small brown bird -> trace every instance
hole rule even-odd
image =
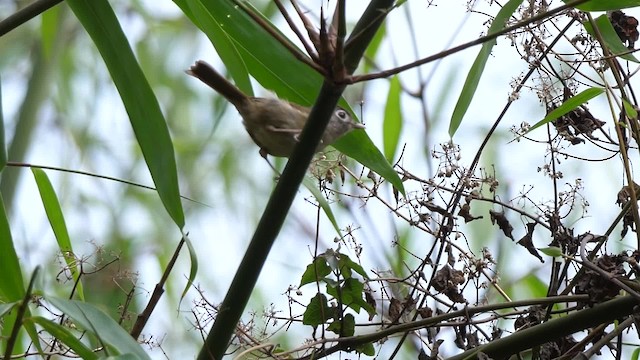
[[[264,158],[268,154],[279,157],[289,157],[298,141],[299,136],[306,122],[311,108],[274,98],[249,97],[221,75],[206,62],[198,60],[186,73],[199,79],[224,97],[235,106],[242,117],[244,126],[253,140],[260,148],[260,153]],[[346,110],[337,107],[323,135],[320,145],[316,151],[320,151],[340,137],[355,129],[364,129],[364,125],[354,121]]]

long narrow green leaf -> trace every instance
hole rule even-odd
[[[383,125],[383,145],[385,155],[388,161],[392,162],[395,157],[403,123],[401,104],[401,85],[398,77],[394,76],[390,82],[390,86],[385,109]]]
[[[84,330],[87,331],[97,337],[101,343],[107,345],[114,354],[123,354],[130,353],[134,354],[140,359],[150,359],[146,352],[142,348],[121,326],[101,310],[91,304],[73,300],[70,300],[47,296],[45,299],[69,317]]]
[[[568,113],[593,98],[603,93],[605,89],[603,88],[589,88],[570,98],[566,101],[560,106],[549,113],[541,120],[529,128],[528,133],[539,127],[557,119],[558,118]]]
[[[27,319],[30,322],[39,325],[50,334],[55,337],[56,340],[67,346],[83,359],[86,360],[98,359],[98,356],[89,348],[80,341],[68,328],[48,319],[39,316],[35,316]]]
[[[60,25],[60,17],[61,7],[54,7],[42,13],[41,20],[41,27],[40,27],[42,51],[44,57],[49,60],[52,56],[58,33],[58,28]]]
[[[632,104],[627,100],[623,98],[623,100],[622,98],[624,108],[626,113],[629,118],[635,118],[638,116],[638,112]]]
[[[2,89],[0,84],[0,174],[5,167],[7,162],[7,154],[5,140],[4,122],[3,109],[1,105],[2,103]]]
[[[37,349],[41,352],[42,348],[40,344],[40,339],[34,325],[23,321],[31,316],[29,308],[30,300],[33,295],[35,284],[39,277],[40,267],[36,265],[30,280],[22,299],[18,303],[13,312],[8,315],[3,317],[2,326],[3,335],[10,332],[9,337],[3,337],[3,341],[6,341],[4,345],[5,360],[12,354],[18,354],[24,351],[21,347],[21,338],[20,333],[23,326],[30,336]]]
[[[2,279],[0,283],[0,318],[2,325],[0,328],[0,348],[4,348],[7,340],[11,335],[12,329],[16,326],[22,326],[17,321],[17,313],[9,311],[20,306],[24,298],[26,293],[22,271],[18,257],[14,247],[13,241],[2,195],[0,193],[0,274],[2,274]],[[38,350],[42,350],[36,329],[32,324],[25,324],[24,327]],[[30,316],[29,308],[27,308],[25,315]],[[19,336],[18,341],[18,346],[21,346]]]
[[[375,59],[377,55],[383,40],[386,38],[387,33],[386,28],[383,24],[377,31],[375,35],[369,45],[365,51],[365,58],[371,59]],[[363,65],[363,73],[368,73],[372,68],[372,63],[366,60]]]
[[[79,299],[84,300],[83,284],[79,281],[80,274],[77,261],[67,229],[62,210],[58,198],[48,177],[42,169],[32,168],[32,172],[34,176],[46,214],[57,241],[59,249],[75,282],[77,282],[76,288]]]
[[[341,239],[343,236],[336,218],[332,210],[330,205],[325,198],[320,190],[319,190],[314,178],[308,175],[303,179],[303,183],[316,199],[319,205],[323,210],[336,231],[336,232]]]
[[[323,77],[295,58],[277,41],[252,20],[243,10],[234,5],[232,1],[174,0],[180,7],[188,6],[195,15],[191,20],[207,34],[222,60],[238,82],[238,75],[245,76],[247,71],[264,87],[275,92],[279,97],[306,106],[312,105],[318,93]],[[252,89],[246,85],[241,77],[237,87],[249,93]]]
[[[4,317],[10,311],[17,306],[19,306],[21,302],[19,301],[14,301],[16,302],[4,303],[0,303],[0,318]]]
[[[38,334],[33,324],[27,323],[22,324],[16,312],[6,314],[9,309],[19,307],[27,296],[27,292],[24,287],[23,277],[18,257],[14,247],[3,199],[0,193],[0,274],[2,274],[2,279],[0,282],[0,303],[4,303],[0,311],[0,317],[3,326],[0,327],[0,347],[4,347],[14,327],[19,327],[23,325],[33,343],[38,351],[43,351]],[[17,345],[14,350],[22,351],[19,334]],[[27,317],[31,315],[29,308],[27,307],[23,315]],[[33,290],[34,279],[29,284],[29,291]],[[34,277],[37,273],[37,268],[34,272]]]
[[[497,43],[496,38],[483,44],[481,49],[472,66],[468,74],[461,93],[455,107],[451,120],[449,128],[449,135],[453,137],[464,117],[474,96],[485,67],[492,50]],[[509,18],[519,7],[523,0],[509,0],[500,10],[493,21],[487,33],[491,34],[504,29]]]
[[[187,246],[191,264],[190,268],[190,272],[188,277],[187,282],[183,290],[181,295],[181,299],[184,299],[188,291],[191,287],[194,281],[197,274],[198,266],[198,262],[197,253],[192,243],[187,235],[183,231],[182,235]]]
[[[582,4],[575,7],[583,11],[599,11],[618,10],[628,8],[636,7],[640,6],[640,0],[592,0]],[[566,3],[570,2],[570,0],[562,0]]]
[[[209,38],[225,65],[227,69],[232,75],[237,86],[247,94],[253,96],[253,91],[247,67],[238,50],[235,44],[222,27],[220,23],[215,21],[211,21],[212,17],[208,8],[204,6],[202,2],[193,0],[185,0],[191,10],[191,12],[202,30]]]
[[[137,140],[148,167],[161,200],[174,222],[182,229],[185,224],[184,215],[180,199],[175,157],[173,146],[166,123],[157,100],[140,67],[113,11],[107,0],[67,0],[68,4],[93,40],[101,55],[119,92],[127,112]]]
[[[633,54],[628,53],[629,49],[623,44],[619,36],[618,36],[609,19],[606,15],[602,15],[595,19],[596,25],[608,49],[614,54],[625,54],[619,56],[626,60],[638,63],[640,62]],[[582,23],[586,31],[595,38],[596,36],[593,27],[589,21]]]

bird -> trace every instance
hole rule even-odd
[[[224,97],[236,108],[243,120],[243,125],[254,142],[259,146],[261,155],[266,158],[267,154],[277,157],[289,157],[299,140],[299,136],[308,118],[311,109],[282,99],[248,96],[214,69],[211,65],[201,60],[199,60],[185,72],[189,75],[195,77]],[[321,151],[340,137],[356,129],[365,129],[364,125],[355,121],[345,109],[337,106],[326,128],[316,152]]]

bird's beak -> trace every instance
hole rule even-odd
[[[365,125],[361,123],[355,122],[354,120],[353,124],[353,128],[356,129],[366,129]]]

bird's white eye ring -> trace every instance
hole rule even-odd
[[[335,113],[336,116],[342,120],[347,120],[349,117],[348,113],[345,110],[341,109],[337,109]]]

